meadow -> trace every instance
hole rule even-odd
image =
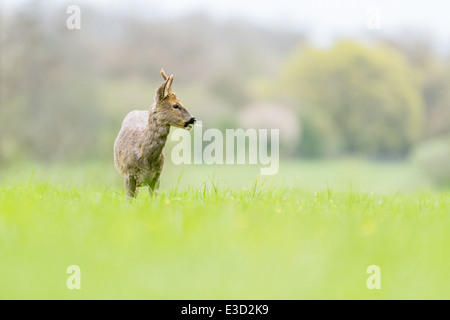
[[[149,200],[147,189],[142,190],[137,199],[131,202],[125,200],[120,176],[111,163],[95,163],[46,165],[22,164],[0,170],[0,299],[337,299],[449,299],[450,241],[450,191],[434,189],[411,163],[375,163],[348,159],[336,161],[281,163],[278,176],[258,177],[259,167],[231,166],[166,166],[159,196]],[[81,289],[68,290],[66,268],[75,264],[81,269]],[[366,271],[369,265],[378,265],[381,271],[381,289],[368,289],[366,283],[370,275]]]

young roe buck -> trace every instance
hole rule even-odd
[[[123,177],[127,196],[133,199],[137,194],[138,187],[143,186],[148,186],[151,197],[159,187],[160,175],[163,168],[164,158],[162,151],[166,142],[171,126],[182,128],[190,130],[197,120],[185,109],[172,90],[173,74],[168,78],[163,69],[161,69],[161,74],[164,80],[161,86],[156,90],[155,103],[151,106],[149,111],[145,110],[135,110],[131,112],[125,117],[120,131],[114,143],[114,159],[116,167]]]

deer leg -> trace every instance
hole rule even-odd
[[[149,193],[151,198],[153,198],[154,195],[158,193],[158,191],[160,184],[160,173],[157,173],[153,179],[151,181],[149,185]]]
[[[136,192],[136,181],[134,177],[132,176],[126,176],[124,179],[124,183],[127,197],[133,199],[131,198],[135,198],[137,193]]]

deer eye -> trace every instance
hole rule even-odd
[[[175,104],[177,105],[173,105],[173,108],[176,109],[181,109],[179,105]]]

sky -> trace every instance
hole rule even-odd
[[[239,19],[255,24],[271,28],[305,33],[310,40],[318,45],[329,45],[337,38],[361,38],[373,36],[394,35],[413,33],[418,33],[427,37],[439,51],[450,52],[450,1],[446,0],[315,0],[181,0],[165,0],[161,1],[145,0],[71,0],[70,4],[79,4],[82,10],[84,5],[94,6],[103,11],[115,13],[124,13],[150,19],[174,19],[191,13],[202,13],[216,20],[222,21]],[[25,0],[2,0],[3,9],[12,9]],[[63,3],[69,3],[64,0],[58,0]],[[47,2],[50,0],[37,0]]]

